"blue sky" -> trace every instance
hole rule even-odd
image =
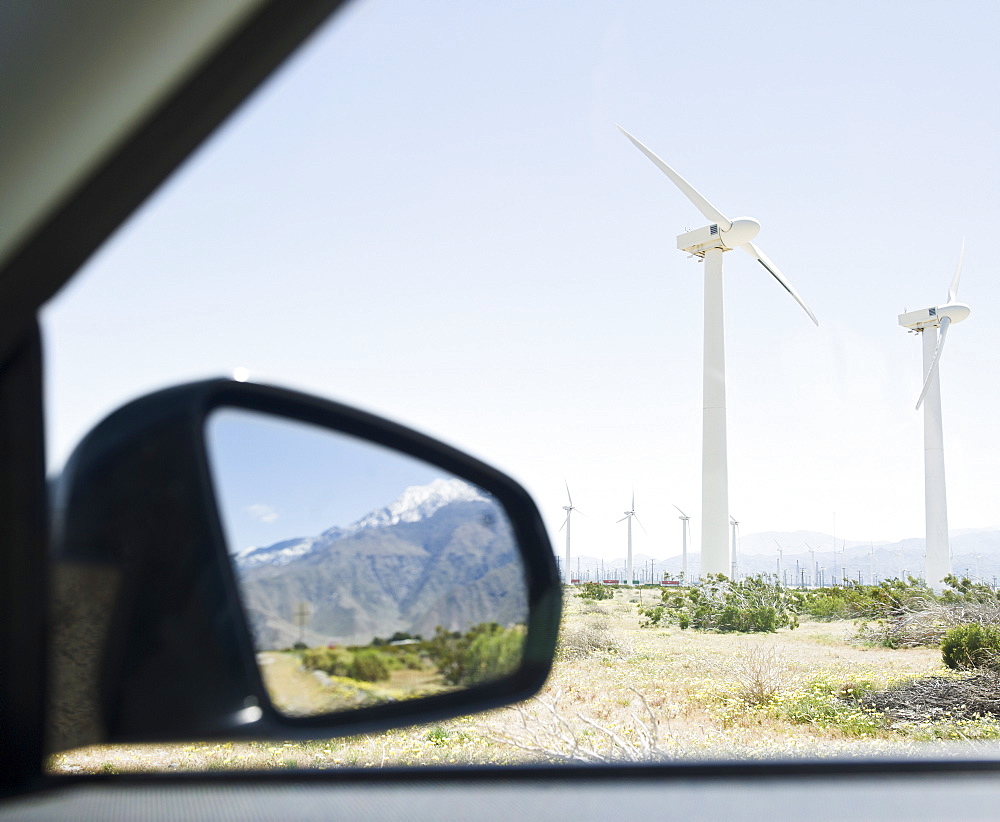
[[[369,513],[393,502],[407,487],[425,485],[437,479],[450,479],[453,475],[424,462],[366,441],[303,423],[239,409],[221,409],[212,413],[205,424],[210,466],[224,525],[233,551],[273,544],[289,538],[315,536],[334,526],[346,527]]]
[[[253,379],[290,385],[386,415],[466,449],[516,476],[536,498],[560,552],[565,477],[585,518],[574,520],[574,552],[612,557],[625,552],[624,524],[616,525],[632,494],[647,533],[634,533],[636,551],[663,557],[681,550],[675,503],[691,514],[695,545],[700,535],[701,268],[675,249],[675,235],[705,222],[679,192],[616,131],[618,122],[658,153],[727,214],[760,219],[759,243],[820,318],[820,329],[746,254],[726,254],[730,504],[743,532],[813,529],[853,539],[898,539],[923,533],[920,347],[895,321],[898,313],[943,302],[963,239],[968,243],[960,297],[972,306],[971,318],[951,330],[941,369],[951,528],[996,526],[1000,351],[991,338],[990,310],[1000,296],[991,238],[1000,219],[998,5],[991,3],[611,3],[410,4],[356,2],[259,93],[93,260],[45,312],[51,462],[56,469],[85,430],[121,401],[165,384],[249,367]]]

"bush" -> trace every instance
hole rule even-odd
[[[520,663],[524,640],[524,632],[514,629],[508,630],[492,622],[489,630],[485,630],[474,636],[466,653],[466,670],[463,683],[470,685],[500,678],[513,672]]]
[[[520,662],[525,633],[523,626],[503,627],[496,622],[478,624],[465,633],[448,631],[438,625],[434,637],[426,643],[427,654],[438,669],[445,681],[451,684],[473,684],[498,677],[512,672]]]
[[[795,595],[775,578],[763,575],[753,576],[738,582],[732,582],[723,575],[709,575],[701,584],[678,592],[667,589],[661,593],[662,604],[639,608],[643,627],[653,627],[663,621],[674,622],[680,627],[723,632],[773,632],[782,627],[796,628],[798,624]]]
[[[781,655],[772,647],[755,646],[744,650],[733,659],[731,669],[736,681],[735,694],[745,704],[752,707],[762,707],[770,704],[781,691],[785,689],[788,677],[787,664]]]
[[[349,651],[339,648],[332,649],[326,648],[313,648],[302,651],[302,664],[306,669],[322,671],[332,676],[349,676],[348,670],[353,662],[353,656]]]
[[[942,658],[944,664],[949,668],[957,670],[997,667],[1000,662],[1000,630],[993,626],[970,623],[957,626],[947,632],[941,642]]]
[[[561,659],[583,658],[594,654],[602,654],[618,657],[627,656],[631,651],[631,644],[628,638],[613,631],[605,620],[598,617],[587,624],[570,626],[560,630],[556,654]]]
[[[355,652],[353,660],[347,670],[347,676],[358,681],[373,682],[388,680],[390,675],[388,666],[382,656],[377,651],[363,649]]]
[[[577,596],[584,599],[597,600],[606,600],[613,599],[614,595],[614,591],[611,586],[607,586],[597,582],[585,582],[581,587],[581,591]]]

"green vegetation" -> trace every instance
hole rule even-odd
[[[433,638],[426,640],[407,634],[398,633],[388,640],[377,638],[368,646],[311,648],[296,652],[306,670],[321,671],[330,676],[371,683],[390,681],[393,671],[404,669],[439,673],[448,685],[471,685],[505,675],[513,671],[520,662],[525,631],[522,626],[506,628],[496,623],[484,623],[472,627],[468,632],[449,632],[439,626]]]
[[[1000,661],[1000,629],[992,625],[982,625],[974,623],[955,626],[947,632],[941,642],[942,660],[947,667],[954,670],[967,670],[997,666]]]
[[[460,632],[449,632],[438,626],[435,635],[426,645],[427,653],[447,683],[457,685],[471,685],[510,674],[520,662],[525,630],[521,627],[506,628],[494,622],[478,624],[464,634]]]
[[[891,579],[876,585],[866,585],[848,582],[841,586],[795,592],[798,612],[804,616],[819,620],[851,619],[872,620],[885,620],[934,599],[933,592],[921,581],[909,576],[907,580]]]
[[[609,600],[614,598],[614,588],[598,582],[584,582],[581,587],[580,593],[576,594],[580,598],[590,600]]]
[[[374,645],[350,648],[317,648],[307,649],[301,652],[302,666],[308,670],[317,670],[336,677],[344,677],[364,682],[379,682],[389,680],[392,671],[404,668],[415,670],[427,669],[429,665],[422,659],[417,645],[396,646]]]
[[[390,676],[390,671],[384,655],[373,649],[363,649],[356,652],[352,661],[347,670],[347,676],[358,681],[371,682],[376,682],[388,680]]]
[[[654,627],[665,621],[676,624],[683,629],[690,627],[696,630],[727,632],[773,632],[782,627],[797,628],[797,601],[792,591],[786,588],[775,578],[763,575],[752,576],[738,582],[733,582],[723,575],[709,575],[700,585],[678,590],[664,589],[661,594],[661,603],[653,606],[639,606],[642,627]]]

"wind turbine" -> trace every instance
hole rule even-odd
[[[964,240],[960,257],[949,288],[945,304],[899,315],[898,320],[900,325],[921,336],[923,344],[924,385],[916,405],[917,409],[924,405],[925,534],[926,544],[926,582],[935,590],[941,591],[943,578],[952,572],[948,530],[942,419],[939,374],[939,363],[950,324],[966,319],[970,313],[970,306],[956,301],[964,254]]]
[[[678,518],[682,521],[682,570],[681,579],[684,584],[688,584],[687,573],[688,575],[687,547],[688,543],[689,523],[690,517],[683,512],[678,506],[674,505],[675,509],[682,515]]]
[[[819,322],[791,285],[766,255],[753,242],[761,225],[753,218],[729,219],[649,149],[618,125],[619,130],[664,173],[712,224],[677,236],[677,248],[704,260],[704,335],[702,500],[702,544],[701,559],[703,573],[729,574],[728,517],[728,482],[722,258],[725,251],[739,247],[760,263],[799,304],[817,326]]]
[[[737,541],[737,535],[739,522],[730,515],[730,520],[732,527],[732,547],[731,551],[732,561],[732,577],[733,581],[738,581],[738,564]]]
[[[577,510],[573,504],[570,492],[568,486],[568,482],[565,481],[569,505],[562,508],[566,511],[566,518],[560,529],[561,531],[564,526],[566,530],[566,538],[564,583],[569,585],[571,577],[570,565],[571,551],[571,515],[574,510]]]
[[[776,545],[778,550],[777,571],[777,580],[783,583],[782,574],[782,569],[783,549],[776,539],[774,541]]]
[[[616,522],[620,523],[627,520],[628,546],[626,576],[626,585],[632,586],[633,582],[632,542],[632,518],[634,517],[641,527],[645,530],[639,521],[635,513],[634,498],[634,490],[632,496],[632,501],[630,510],[624,512],[625,516]]]

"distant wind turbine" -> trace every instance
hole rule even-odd
[[[777,571],[777,579],[782,582],[782,569],[783,549],[776,539],[774,541],[776,545],[778,550]]]
[[[685,514],[678,506],[674,505],[675,509],[682,515],[678,518],[682,521],[682,568],[681,579],[684,584],[688,584],[688,558],[687,549],[688,545],[689,523],[690,517]]]
[[[564,583],[569,584],[571,577],[570,563],[571,555],[571,514],[575,510],[582,514],[573,504],[570,492],[568,486],[568,482],[565,481],[569,505],[562,508],[566,511],[566,518],[560,529],[561,531],[564,526],[566,530],[566,540],[564,574]]]
[[[950,324],[966,319],[970,313],[969,306],[956,300],[964,256],[964,240],[960,257],[949,288],[946,304],[899,315],[898,320],[900,325],[921,336],[923,344],[924,385],[915,407],[924,406],[925,531],[926,547],[925,573],[927,582],[934,590],[941,591],[943,578],[952,572],[951,553],[949,543],[939,368],[939,363]]]
[[[628,546],[627,551],[626,585],[633,585],[632,537],[632,519],[635,518],[637,523],[645,530],[635,513],[634,494],[634,490],[632,496],[632,501],[630,510],[624,512],[625,516],[616,522],[627,521]]]
[[[739,522],[730,515],[730,520],[732,527],[732,547],[731,551],[732,561],[732,579],[737,582],[738,578],[738,560],[737,537]]]
[[[818,325],[816,318],[791,285],[766,255],[753,242],[761,225],[753,218],[729,219],[670,167],[638,140],[619,126],[619,130],[664,173],[712,224],[678,236],[677,248],[704,260],[704,336],[702,490],[702,542],[701,559],[703,573],[730,574],[728,536],[728,480],[723,287],[723,253],[734,248],[742,249],[760,263],[805,311],[812,321]]]

